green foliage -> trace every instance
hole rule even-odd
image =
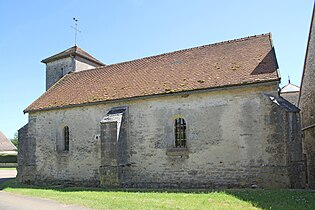
[[[16,147],[17,149],[18,147],[18,134],[19,133],[15,132],[13,140],[12,138],[11,141]]]
[[[17,163],[17,155],[9,154],[0,154],[0,163]]]
[[[13,179],[1,185],[4,191],[26,195],[53,199],[68,204],[75,204],[97,209],[199,209],[212,209],[216,210],[231,209],[233,210],[248,209],[256,210],[260,209],[299,210],[314,210],[315,204],[315,192],[304,190],[253,190],[249,189],[245,190],[225,190],[219,191],[203,190],[173,191],[169,192],[161,190],[154,191],[150,190],[124,189],[111,189],[89,188],[42,188],[33,186],[16,184]]]

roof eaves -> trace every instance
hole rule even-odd
[[[69,48],[61,52],[49,57],[44,59],[40,62],[45,63],[46,63],[60,59],[68,56],[72,54],[76,51],[76,46]]]
[[[23,111],[24,114],[29,113],[29,110],[31,109],[29,109],[36,101],[41,99],[42,98],[46,95],[53,90],[53,88],[63,81],[67,76],[70,76],[68,75],[73,73],[71,72],[69,72],[69,73],[65,75],[61,78],[55,83],[45,92],[35,101],[31,104],[25,109]]]
[[[86,53],[87,54],[82,53],[78,50],[79,48],[78,46],[74,46],[54,55],[42,60],[41,62],[44,63],[46,63],[61,59],[66,57],[73,56],[73,57],[77,55],[90,61],[98,64],[102,66],[106,65],[105,64],[95,58],[80,48],[80,50]]]
[[[220,90],[228,88],[234,88],[238,86],[242,86],[242,87],[255,85],[259,85],[265,83],[270,83],[279,82],[279,78],[275,79],[271,79],[266,81],[245,82],[240,84],[238,84],[227,85],[221,86],[204,88],[200,89],[187,90],[167,93],[167,92],[148,95],[135,96],[126,98],[122,98],[109,100],[105,100],[92,102],[88,102],[79,104],[72,104],[61,106],[50,107],[39,109],[28,109],[28,108],[24,110],[24,114],[29,113],[41,111],[47,111],[52,110],[69,108],[87,106],[113,102],[117,102],[129,100],[134,100],[149,97],[167,96],[181,94],[189,94],[197,92],[206,91],[211,91]],[[43,95],[41,97],[45,95],[43,93]]]

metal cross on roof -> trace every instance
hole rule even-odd
[[[77,46],[77,32],[81,32],[81,31],[77,29],[77,25],[79,25],[77,23],[79,19],[75,17],[73,17],[73,19],[75,22],[75,26],[70,26],[73,28],[75,32],[75,46]]]

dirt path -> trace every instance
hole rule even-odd
[[[76,210],[84,210],[89,209],[84,207],[73,205],[68,205],[62,204],[52,200],[39,198],[29,197],[0,191],[0,209],[7,210],[55,210],[59,209]],[[0,183],[9,179],[15,178],[16,174],[16,170],[0,170]]]
[[[74,205],[67,205],[58,203],[58,202],[47,199],[36,198],[19,195],[8,193],[6,192],[0,191],[0,209],[7,210],[55,210],[59,209],[76,210],[84,210],[89,208],[87,208]]]

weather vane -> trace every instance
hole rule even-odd
[[[77,26],[78,28],[77,24],[78,25],[77,23],[79,19],[75,17],[73,17],[73,19],[75,22],[75,26],[70,26],[74,29],[75,33],[75,46],[77,46],[77,32],[81,32],[82,31],[78,30]]]

